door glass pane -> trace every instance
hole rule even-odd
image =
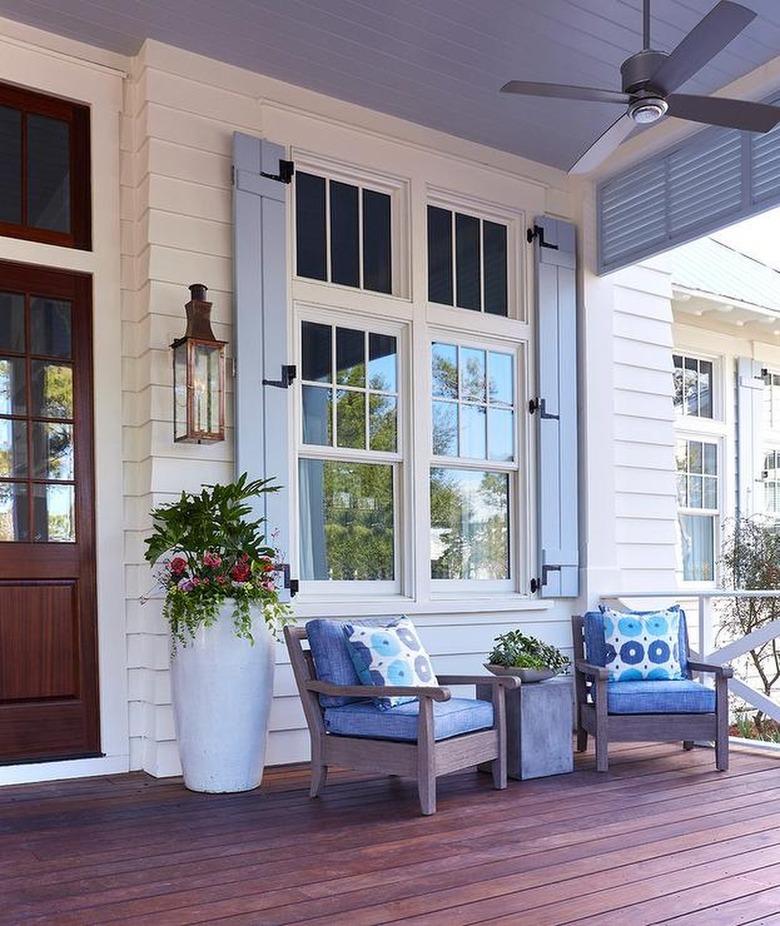
[[[8,478],[27,475],[28,467],[27,432],[27,422],[9,419],[0,419],[0,477]]]
[[[462,404],[460,408],[460,456],[469,458],[482,459],[486,458],[486,408],[482,406],[475,406]]]
[[[365,335],[363,331],[351,329],[337,328],[336,333],[337,379],[338,384],[359,387],[365,387]]]
[[[68,480],[73,479],[74,474],[73,455],[73,426],[69,424],[32,422],[33,478]]]
[[[708,361],[700,361],[700,375],[699,379],[700,385],[699,391],[700,411],[700,416],[705,417],[712,418],[713,414],[712,403],[712,363]]]
[[[698,364],[695,358],[685,358],[684,388],[685,396],[685,414],[693,416],[699,416],[698,379]]]
[[[21,294],[11,293],[0,293],[0,350],[20,353],[24,352],[25,348],[24,298]]]
[[[21,358],[0,357],[0,415],[22,415],[26,413],[25,361]]]
[[[485,351],[471,348],[462,348],[460,354],[461,394],[461,398],[481,402],[486,402],[486,358]]]
[[[299,465],[300,475],[300,545],[301,577],[306,580],[392,580],[394,576],[394,502],[392,465],[345,463],[331,461],[301,460]]]
[[[316,445],[332,445],[332,392],[331,388],[303,385],[302,390],[303,420],[303,439],[304,443]]]
[[[708,516],[686,515],[680,515],[679,521],[682,545],[683,563],[683,576],[686,581],[712,581],[714,577],[714,518]]]
[[[488,221],[484,221],[483,228],[484,278],[485,312],[504,316],[508,315],[507,288],[507,231],[506,226]]]
[[[8,107],[0,106],[0,221],[16,224],[22,223],[21,179],[22,167],[21,142],[21,112]]]
[[[457,399],[458,395],[458,369],[457,348],[453,345],[434,343],[432,347],[432,392],[434,396]]]
[[[428,261],[428,301],[449,305],[453,305],[453,253],[452,230],[452,212],[433,206],[428,206],[427,213]]]
[[[514,412],[508,409],[492,407],[488,409],[488,436],[489,456],[490,460],[510,461],[514,459]]]
[[[480,222],[477,218],[456,213],[456,267],[457,307],[476,310],[481,310],[480,285],[481,272],[480,249]]]
[[[326,280],[326,237],[325,184],[324,178],[297,171],[295,176],[296,198],[296,241],[297,273],[301,276],[321,280]]]
[[[27,485],[23,483],[0,483],[0,542],[25,542],[29,540],[29,518]]]
[[[336,390],[337,443],[339,447],[365,449],[366,443],[365,425],[366,405],[366,393],[343,390]]]
[[[397,448],[397,399],[393,396],[371,394],[369,398],[369,427],[370,449],[380,451],[395,452]]]
[[[43,485],[36,484],[32,485],[33,495],[34,542],[74,542],[76,538],[75,521],[74,485]]]
[[[359,285],[359,256],[358,187],[336,181],[330,181],[329,189],[330,195],[331,265],[331,282],[357,287]]]
[[[302,378],[305,380],[330,383],[332,379],[332,328],[328,325],[309,322],[302,322]]]
[[[434,455],[458,457],[459,446],[458,441],[458,405],[454,402],[432,401],[432,449]]]
[[[509,478],[507,474],[434,467],[431,471],[431,576],[435,579],[506,579],[510,578],[509,557]]]
[[[397,392],[397,346],[395,337],[381,334],[369,333],[369,360],[368,383],[370,389],[378,391],[391,392]]]
[[[31,353],[62,358],[71,358],[71,306],[69,302],[41,297],[31,297],[30,305]]]
[[[511,355],[501,353],[491,352],[489,356],[489,391],[491,404],[514,405],[513,363]]]
[[[391,199],[390,195],[371,190],[363,189],[363,285],[365,289],[390,294],[392,289],[391,268]]]
[[[31,384],[32,398],[32,415],[54,418],[73,418],[73,390],[72,369],[69,365],[53,364],[45,361],[33,360],[31,364],[32,374]],[[0,372],[3,364],[0,360]]]
[[[40,228],[63,232],[70,232],[70,148],[69,125],[64,121],[37,114],[27,114],[28,211],[28,224]]]

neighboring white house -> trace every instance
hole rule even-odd
[[[161,777],[179,772],[169,682],[169,642],[159,595],[141,605],[153,582],[143,554],[152,508],[184,490],[234,477],[237,462],[285,481],[286,491],[269,518],[281,531],[300,594],[294,601],[296,617],[412,614],[442,672],[478,671],[496,633],[517,625],[568,650],[571,617],[608,593],[670,589],[678,575],[676,441],[683,436],[718,446],[702,474],[693,450],[687,457],[686,533],[699,539],[688,559],[702,564],[710,527],[694,520],[720,516],[767,493],[778,461],[759,440],[758,405],[765,403],[761,367],[780,372],[777,314],[743,289],[720,296],[688,285],[658,253],[681,239],[670,231],[630,262],[612,238],[609,267],[598,259],[605,209],[595,183],[688,139],[673,119],[626,143],[598,177],[576,178],[550,166],[149,39],[135,53],[121,54],[5,19],[0,21],[0,185],[16,190],[24,151],[29,204],[0,198],[0,478],[4,490],[0,532],[0,783],[144,769]],[[228,383],[226,441],[209,445],[174,443],[171,341],[184,333],[184,305],[192,282],[208,285],[215,330],[239,365]],[[323,486],[328,470],[343,482],[326,502],[382,523],[392,542],[350,575],[323,561]],[[307,759],[308,734],[285,650],[279,646],[268,755],[275,764]],[[464,554],[455,564],[443,555],[441,507],[431,503],[443,480],[459,495]],[[672,355],[695,358],[697,416],[675,417]],[[780,87],[780,58],[738,79],[732,93],[760,98]],[[45,367],[82,397],[39,403],[33,385],[14,391],[12,382],[47,383]],[[289,187],[263,175],[278,170],[280,149],[295,163],[296,179]],[[72,181],[80,213],[68,215],[70,164],[88,164],[88,175]],[[475,551],[471,530],[492,518],[492,546]],[[260,383],[279,380],[282,364],[299,372],[290,390]],[[366,427],[351,431],[337,408],[358,408]],[[773,427],[780,423],[780,386],[766,393]],[[56,461],[42,451],[53,422],[60,443]],[[474,501],[475,477],[491,484],[490,500]],[[760,452],[773,464],[761,486]],[[612,214],[634,213],[618,196]],[[369,380],[348,371],[374,364]],[[443,378],[440,362],[459,374]]]
[[[703,238],[672,252],[674,396],[680,542],[679,558],[680,580],[686,587],[716,584],[720,532],[725,522],[737,516],[763,515],[780,518],[780,272],[712,238]]]

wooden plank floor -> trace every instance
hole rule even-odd
[[[489,777],[473,771],[452,776],[439,783],[439,814],[428,818],[418,816],[414,784],[400,779],[369,779],[345,772],[333,775],[323,798],[312,802],[307,795],[308,772],[304,766],[270,770],[260,791],[230,796],[206,796],[187,792],[179,780],[157,780],[138,774],[0,789],[0,921],[4,924],[193,924],[308,924],[451,926],[479,923],[536,926],[570,923],[632,925],[666,923],[684,926],[780,925],[780,761],[767,753],[734,751],[729,774],[715,773],[712,752],[701,748],[687,754],[675,746],[632,745],[613,750],[610,774],[597,775],[591,755],[578,757],[578,770],[572,775],[511,784],[506,792],[493,792]]]

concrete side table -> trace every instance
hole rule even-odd
[[[558,677],[541,682],[524,684],[507,695],[508,775],[515,779],[527,779],[573,772],[573,685],[571,677]],[[477,697],[486,700],[491,699],[491,689],[487,686],[477,686]]]

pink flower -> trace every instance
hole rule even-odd
[[[222,563],[222,557],[215,553],[206,552],[203,557],[203,563],[206,567],[213,568],[219,568]]]
[[[261,587],[266,591],[271,592],[275,590],[275,583],[273,579],[266,579],[261,582]]]
[[[178,556],[171,559],[170,566],[171,572],[175,575],[180,575],[185,571],[187,564],[186,560],[182,557]]]

